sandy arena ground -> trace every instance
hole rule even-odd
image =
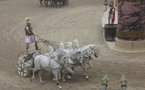
[[[100,86],[101,80],[105,73],[109,73],[108,74],[110,78],[108,90],[120,90],[120,85],[119,81],[121,76],[124,72],[128,79],[128,90],[145,90],[145,53],[136,53],[132,54],[126,53],[121,53],[114,51],[110,50],[106,45],[102,35],[101,20],[104,11],[103,0],[70,0],[70,5],[63,8],[53,8],[39,7],[39,3],[38,0],[0,0],[0,90],[58,90],[55,85],[50,76],[50,74],[45,80],[45,84],[41,85],[38,80],[38,78],[31,82],[30,77],[26,78],[19,77],[17,73],[15,65],[16,65],[18,57],[18,53],[25,50],[24,37],[25,17],[30,16],[32,19],[32,26],[34,30],[35,34],[39,35],[44,38],[49,40],[58,41],[58,42],[63,41],[61,42],[71,41],[76,38],[81,42],[81,46],[92,43],[96,44],[100,47],[101,53],[98,59],[92,60],[93,68],[89,72],[90,77],[89,81],[85,80],[82,72],[79,68],[76,72],[72,80],[68,80],[67,82],[61,83],[63,90],[100,90]]]

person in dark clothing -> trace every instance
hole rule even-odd
[[[114,2],[111,2],[109,6],[110,7],[108,19],[108,24],[114,24],[115,18],[115,11]]]

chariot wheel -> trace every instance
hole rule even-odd
[[[24,77],[26,77],[30,75],[31,71],[30,70],[26,70],[24,67],[24,56],[20,57],[19,58],[18,63],[16,67],[17,67],[17,71],[19,76]]]

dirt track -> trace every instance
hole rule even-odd
[[[70,5],[66,7],[62,8],[53,8],[39,7],[39,4],[37,0],[0,0],[0,86],[0,90],[57,90],[54,82],[50,78],[46,78],[45,81],[46,83],[42,86],[37,79],[32,82],[29,79],[31,78],[22,78],[18,76],[16,70],[15,66],[17,62],[17,57],[19,52],[25,49],[24,39],[24,35],[25,17],[30,16],[32,19],[32,24],[35,34],[39,35],[44,38],[49,40],[58,41],[58,42],[63,41],[61,42],[71,41],[76,38],[80,41],[82,46],[88,44],[93,43],[97,44],[100,48],[101,54],[99,58],[93,61],[93,68],[89,72],[90,78],[89,82],[85,80],[83,74],[80,70],[77,70],[72,80],[62,83],[63,90],[99,90],[100,86],[101,79],[105,73],[108,73],[110,77],[109,90],[119,90],[119,84],[120,86],[119,80],[123,72],[127,76],[128,80],[128,90],[145,90],[145,62],[144,57],[145,59],[145,53],[131,54],[115,52],[110,50],[106,45],[103,39],[102,32],[101,23],[101,19],[104,12],[104,9],[102,0],[70,0]]]

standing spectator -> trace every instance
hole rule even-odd
[[[104,0],[105,10],[103,11],[106,11],[108,7],[109,2],[107,1],[109,0]]]
[[[115,13],[114,2],[111,2],[109,5],[110,8],[109,13],[108,20],[108,24],[114,24],[115,18]]]

